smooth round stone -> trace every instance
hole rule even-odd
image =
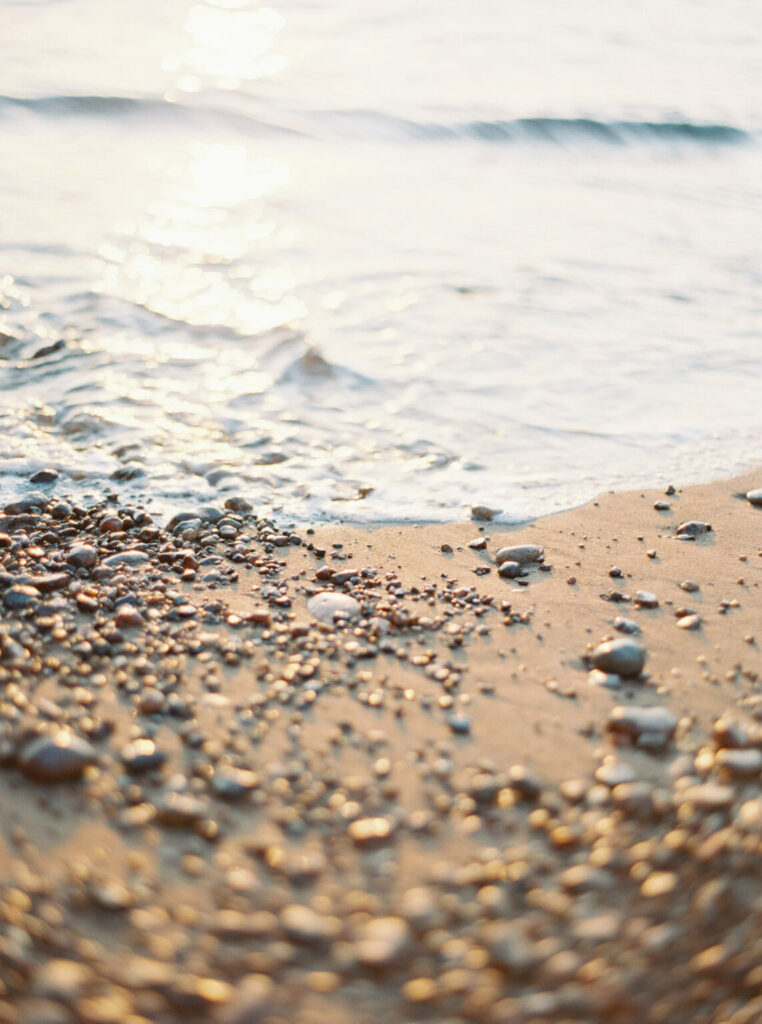
[[[318,620],[332,625],[337,617],[349,619],[359,616],[361,609],[360,603],[349,595],[330,591],[324,591],[313,596],[307,603],[308,612]]]
[[[348,835],[357,845],[366,846],[383,842],[391,838],[393,830],[393,824],[388,818],[379,817],[375,818],[361,818],[354,821],[348,826]]]
[[[645,664],[646,652],[642,646],[634,641],[626,639],[618,639],[605,642],[599,645],[593,653],[592,660],[594,667],[604,672],[616,674],[626,678],[633,678],[641,672]]]
[[[693,613],[683,616],[676,622],[679,628],[687,630],[696,630],[700,628],[701,624],[701,619],[697,614]]]
[[[29,585],[16,585],[9,588],[5,593],[3,600],[4,607],[9,610],[21,610],[36,604],[40,597],[40,592],[36,587]]]
[[[177,792],[168,792],[158,806],[158,817],[165,825],[177,827],[191,826],[205,817],[208,811],[208,805],[190,794]]]
[[[18,758],[18,766],[23,773],[29,777],[43,782],[60,782],[78,778],[87,767],[95,762],[96,752],[89,742],[65,729],[54,733],[37,737],[23,748]]]
[[[762,834],[762,798],[754,798],[745,802],[738,810],[735,816],[735,825],[741,831],[753,834]]]
[[[410,940],[410,927],[402,917],[390,916],[371,920],[360,929],[354,948],[357,960],[364,965],[374,967],[383,967],[395,963],[405,952]]]
[[[96,563],[98,555],[97,549],[90,545],[84,544],[76,544],[68,553],[66,557],[67,563],[78,568],[90,568]]]
[[[762,507],[762,487],[748,491],[746,494],[746,498],[754,507]]]
[[[117,567],[121,566],[134,567],[143,565],[149,561],[149,556],[146,552],[135,549],[127,549],[116,553],[104,559],[104,565],[111,567]]]
[[[696,537],[711,532],[712,528],[710,524],[702,521],[688,521],[679,525],[676,532],[678,536],[685,536]]]
[[[158,748],[153,740],[149,738],[139,738],[123,746],[120,754],[126,770],[132,774],[137,774],[160,767],[166,761],[166,754]]]
[[[240,496],[233,496],[226,499],[224,503],[225,509],[238,513],[245,513],[253,510],[253,505],[246,499]]]
[[[544,558],[545,553],[543,547],[539,545],[528,544],[524,545],[508,546],[498,550],[495,557],[498,565],[510,561],[516,562],[521,565],[536,562],[541,562]]]
[[[651,592],[641,590],[636,593],[635,600],[636,605],[642,608],[651,609],[659,606],[659,601],[656,595]]]
[[[272,981],[265,974],[248,974],[237,985],[233,996],[228,1005],[221,1008],[214,1017],[221,1024],[259,1024],[271,1010],[271,994],[273,987]]]
[[[51,483],[58,479],[59,475],[58,471],[52,468],[44,468],[31,475],[29,479],[31,483],[40,484]]]
[[[307,906],[296,904],[292,904],[283,908],[280,917],[281,925],[291,938],[308,945],[319,944],[329,941],[334,938],[340,926],[338,919],[320,914]]]
[[[637,776],[633,768],[625,762],[617,760],[610,760],[604,762],[595,772],[595,777],[596,781],[613,789],[615,786],[626,783],[634,782]]]
[[[691,593],[699,591],[700,587],[698,583],[692,580],[684,580],[680,585],[680,587],[683,591]]]
[[[510,579],[516,579],[521,573],[521,566],[518,561],[503,561],[499,566],[498,571],[499,577]]]
[[[452,714],[448,719],[448,724],[452,732],[458,734],[466,734],[470,732],[471,726],[471,720],[467,716],[458,714]]]
[[[609,725],[613,730],[635,736],[646,734],[672,735],[677,725],[677,718],[665,708],[661,706],[642,707],[638,706],[620,706],[613,708],[608,719]]]

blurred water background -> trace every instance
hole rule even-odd
[[[603,489],[707,479],[759,464],[762,429],[762,173],[759,99],[762,82],[762,7],[743,1],[506,0],[298,0],[266,7],[247,0],[0,0],[0,496],[22,493],[33,470],[53,465],[72,496],[113,490],[169,508],[185,496],[210,501],[237,492],[296,518],[347,517],[363,520],[462,518],[472,503],[488,504],[512,521],[580,503]]]

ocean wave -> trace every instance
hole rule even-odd
[[[470,140],[493,144],[543,143],[564,147],[590,143],[617,146],[690,143],[708,147],[726,147],[755,141],[758,133],[730,124],[683,120],[639,120],[541,116],[487,120],[479,119],[449,122],[420,121],[396,116],[380,111],[359,109],[296,111],[279,111],[274,119],[263,118],[258,110],[252,111],[253,100],[244,93],[201,93],[196,100],[181,101],[158,96],[54,95],[35,97],[0,96],[0,114],[16,111],[26,111],[46,118],[89,117],[114,119],[141,118],[156,122],[190,125],[196,129],[274,132],[322,138],[393,141],[443,141]]]

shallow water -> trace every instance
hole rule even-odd
[[[0,64],[0,357],[0,493],[17,493],[31,469],[55,465],[72,495],[112,489],[168,508],[185,494],[207,500],[236,491],[295,517],[338,516],[369,520],[460,517],[477,502],[516,520],[573,505],[605,489],[723,476],[760,462],[762,124],[755,102],[762,79],[762,10],[746,3],[641,3],[490,2],[319,0],[265,8],[251,2],[0,0],[3,58]]]

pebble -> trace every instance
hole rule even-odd
[[[618,616],[614,619],[613,626],[617,631],[629,635],[635,635],[641,633],[641,627],[636,621],[622,616]]]
[[[448,717],[448,724],[452,732],[458,734],[466,734],[470,733],[471,727],[471,721],[469,717],[459,714],[453,714]]]
[[[729,775],[739,778],[752,778],[758,776],[762,770],[762,750],[756,749],[732,749],[722,748],[715,755],[714,762],[717,767],[726,771]]]
[[[671,509],[671,503],[663,500],[659,500],[654,503],[654,509],[660,511],[666,511]]]
[[[110,567],[136,567],[146,564],[149,560],[149,556],[146,552],[135,549],[128,549],[112,555],[104,559],[103,564]]]
[[[60,782],[78,778],[88,766],[94,763],[97,753],[88,741],[66,730],[60,730],[52,733],[39,736],[23,747],[18,757],[18,766],[23,773],[29,777],[43,782]]]
[[[237,985],[229,1002],[214,1018],[221,1024],[259,1024],[271,1011],[271,995],[273,987],[273,983],[270,978],[263,974],[249,974],[244,976]]]
[[[691,593],[699,591],[700,587],[698,583],[692,580],[686,580],[680,583],[680,587],[683,591]]]
[[[52,468],[44,468],[31,475],[29,479],[31,483],[38,484],[51,483],[58,479],[59,475],[58,471]]]
[[[38,491],[32,491],[4,507],[4,512],[9,515],[18,515],[30,512],[36,509],[45,509],[50,503],[50,497],[42,492]]]
[[[13,585],[5,593],[3,599],[4,607],[9,610],[21,610],[29,607],[35,605],[40,597],[40,592],[36,587],[29,585]]]
[[[735,791],[732,787],[710,782],[688,787],[677,792],[676,798],[679,803],[689,803],[704,810],[721,810],[730,807],[735,799]]]
[[[406,951],[411,937],[409,925],[402,917],[390,916],[372,919],[359,929],[354,946],[354,953],[357,961],[368,967],[387,967],[397,962]]]
[[[592,655],[592,660],[594,667],[604,672],[616,674],[625,678],[632,678],[637,676],[643,669],[646,657],[646,651],[642,646],[631,640],[623,639],[605,641],[595,649]]]
[[[651,592],[641,590],[636,593],[635,600],[636,605],[642,608],[651,609],[659,606],[659,601],[656,595]]]
[[[652,706],[648,707],[619,705],[612,709],[609,715],[608,722],[611,729],[618,732],[623,732],[636,737],[642,734],[654,733],[667,736],[673,733],[677,725],[677,718],[663,706]]]
[[[604,672],[598,669],[593,669],[588,674],[588,683],[593,686],[603,687],[613,689],[620,687],[622,684],[622,678],[617,674]]]
[[[710,524],[702,521],[688,521],[679,525],[676,532],[678,536],[689,537],[696,537],[711,532],[712,528]]]
[[[499,566],[498,571],[499,576],[503,578],[514,579],[519,577],[521,573],[521,566],[518,561],[503,561]]]
[[[482,550],[486,550],[487,546],[487,540],[483,537],[479,537],[481,538],[476,538],[468,542],[468,547],[473,550],[481,551]]]
[[[393,824],[389,819],[381,817],[375,818],[361,818],[354,821],[348,826],[348,833],[350,837],[357,845],[362,846],[374,845],[387,840],[392,836]]]
[[[473,519],[490,521],[497,515],[499,514],[500,510],[491,508],[483,505],[477,505],[470,508]]]
[[[318,620],[332,625],[337,617],[347,619],[355,618],[360,614],[361,608],[360,603],[349,595],[330,591],[324,591],[310,598],[307,604],[308,612]]]
[[[297,904],[292,904],[283,908],[280,917],[280,923],[289,936],[299,942],[309,945],[318,945],[329,941],[337,936],[341,928],[341,923],[337,918],[320,914],[308,906]]]
[[[212,784],[215,793],[223,799],[238,799],[246,795],[259,785],[259,777],[254,771],[227,765],[216,768],[214,773]]]
[[[596,781],[611,788],[624,783],[634,782],[637,776],[633,768],[625,762],[620,761],[616,759],[610,759],[605,761],[594,773]]]
[[[684,615],[678,619],[677,624],[679,628],[687,630],[696,630],[700,628],[701,624],[701,619],[697,614],[692,613],[690,614]]]
[[[71,548],[66,557],[67,563],[78,568],[90,568],[95,565],[98,555],[96,548],[87,544],[77,544]]]
[[[157,805],[158,819],[166,825],[174,827],[185,827],[194,825],[203,819],[208,812],[208,805],[203,801],[189,794],[171,791],[165,794]]]
[[[126,770],[131,774],[137,774],[160,767],[166,760],[166,754],[158,748],[155,742],[149,738],[139,738],[123,746],[120,755]]]
[[[496,554],[495,558],[498,565],[509,561],[516,562],[522,565],[530,563],[543,561],[545,553],[543,547],[539,545],[529,544],[524,545],[510,546],[499,549]]]
[[[749,503],[756,507],[762,507],[762,488],[761,488],[751,490],[746,493],[746,498]]]

